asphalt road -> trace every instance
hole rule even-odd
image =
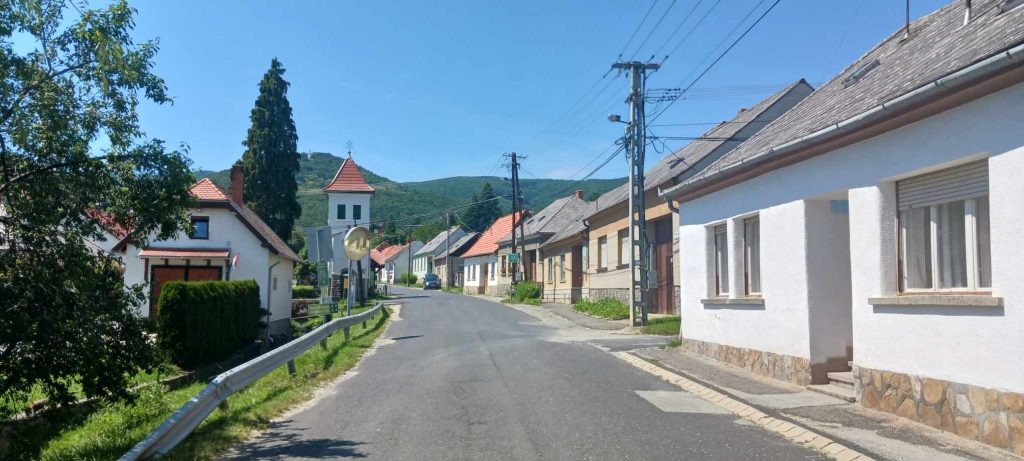
[[[283,419],[246,444],[236,447],[229,459],[311,459],[362,458],[396,460],[473,459],[592,459],[609,460],[710,459],[733,460],[746,459],[801,460],[825,458],[760,428],[742,422],[607,353],[593,344],[620,349],[652,341],[642,337],[613,340],[566,340],[557,330],[532,316],[489,301],[447,293],[397,290],[402,296],[401,320],[392,324],[384,336],[394,340],[363,360],[352,377],[341,381],[310,406]]]

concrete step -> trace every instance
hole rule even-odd
[[[847,401],[850,402],[855,402],[856,400],[853,389],[830,383],[831,384],[813,385],[806,386],[809,390]]]
[[[831,372],[827,373],[828,378],[830,383],[850,388],[852,390],[854,387],[854,378],[852,372],[848,371],[843,372]]]

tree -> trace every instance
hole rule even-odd
[[[194,180],[184,152],[168,151],[160,140],[147,140],[139,126],[136,108],[143,97],[159,104],[170,102],[163,80],[150,72],[157,47],[155,42],[134,43],[130,35],[135,11],[122,0],[101,9],[80,11],[64,1],[5,1],[0,6],[0,135],[0,399],[20,402],[32,387],[39,386],[54,403],[73,402],[72,383],[78,383],[86,395],[127,397],[130,376],[156,365],[156,350],[147,340],[144,328],[133,307],[144,303],[142,286],[125,286],[121,260],[92,242],[104,241],[107,230],[123,231],[126,239],[145,246],[149,238],[169,238],[190,228],[186,209],[192,201],[189,189]]]
[[[501,216],[501,211],[492,187],[489,182],[486,182],[478,193],[474,193],[471,199],[472,204],[466,211],[463,216],[463,220],[468,228],[473,231],[481,232],[485,230]]]
[[[598,200],[601,195],[601,194],[596,191],[593,191],[588,195],[586,200],[592,202]]]
[[[283,79],[285,69],[275,57],[259,85],[259,94],[250,115],[251,125],[243,145],[247,148],[242,157],[244,176],[244,201],[278,236],[287,241],[291,234],[294,223],[301,213],[301,207],[296,199],[297,185],[295,177],[299,170],[299,155],[297,151],[297,136],[291,108],[287,98],[288,82]]]

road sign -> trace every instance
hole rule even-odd
[[[316,316],[325,315],[332,312],[336,311],[336,309],[332,309],[332,304],[310,304],[307,311],[307,315],[312,316]]]
[[[518,264],[520,259],[519,256],[521,256],[517,253],[510,253],[508,256],[508,262],[512,264]]]
[[[331,231],[330,227],[324,226],[323,227],[309,228],[305,228],[307,243],[308,260],[315,262],[325,262],[333,259],[333,252],[331,240]]]
[[[371,236],[369,231],[365,227],[357,226],[350,229],[346,234],[344,240],[344,250],[347,257],[351,260],[360,260],[369,252]]]

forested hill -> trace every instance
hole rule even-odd
[[[511,197],[511,184],[499,177],[489,176],[454,177],[418,182],[399,183],[360,167],[365,178],[376,190],[372,204],[371,217],[375,222],[437,211],[437,218],[424,218],[422,222],[439,219],[444,208],[464,203],[487,182],[491,183],[496,195]],[[297,175],[298,199],[303,211],[296,224],[304,228],[325,224],[327,214],[326,195],[321,189],[334,177],[344,158],[327,153],[303,153],[300,158],[300,170]],[[539,179],[524,179],[521,182],[527,207],[532,210],[539,210],[561,196],[570,194],[569,188],[575,182],[571,180]],[[583,190],[586,197],[603,193],[623,183],[624,179],[593,179],[585,181],[575,188]],[[215,171],[201,170],[196,172],[197,178],[208,177],[226,190],[229,185],[229,170]],[[510,202],[503,198],[500,203],[503,210],[510,210]]]

